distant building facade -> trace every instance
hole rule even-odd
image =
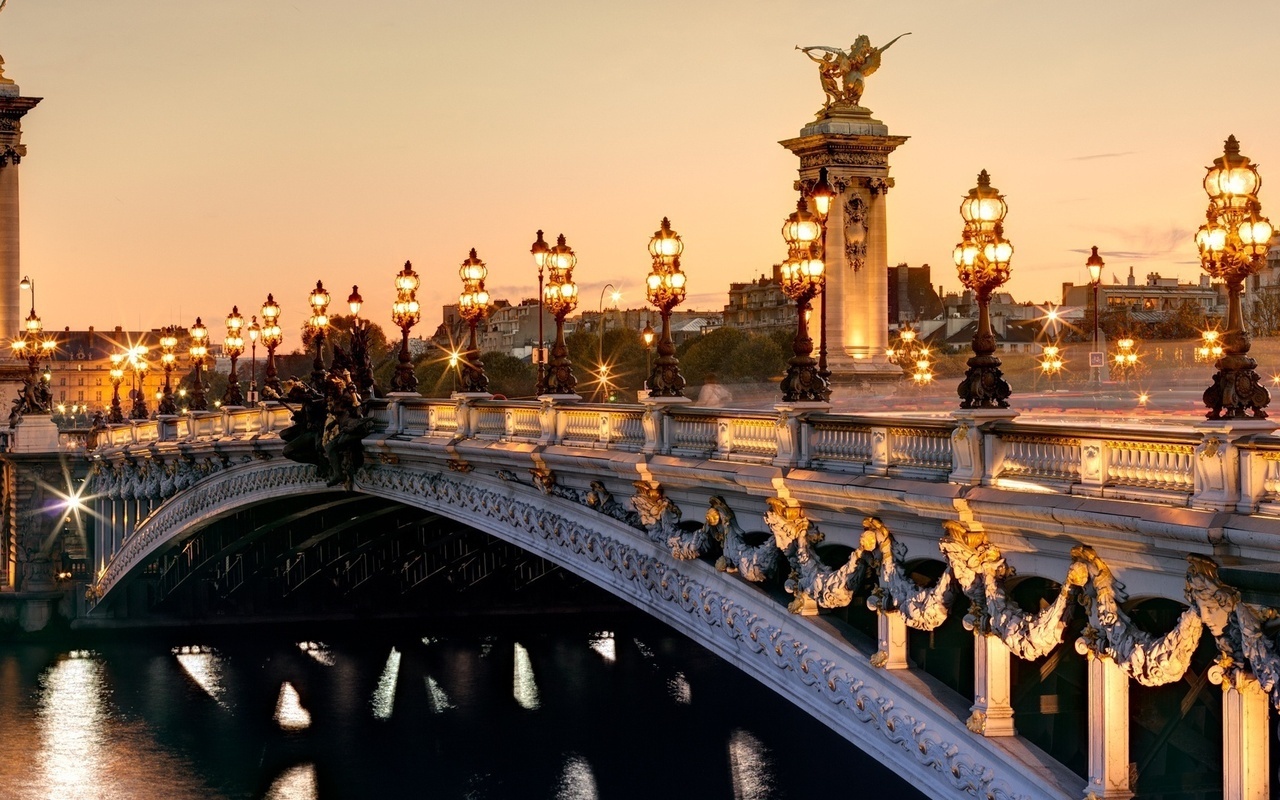
[[[1197,283],[1180,283],[1177,278],[1166,278],[1155,272],[1149,273],[1144,283],[1138,283],[1131,266],[1128,277],[1124,283],[1117,282],[1099,284],[1099,302],[1106,309],[1122,309],[1138,312],[1175,312],[1185,301],[1192,301],[1207,317],[1223,317],[1226,311],[1226,291],[1224,286],[1213,284],[1207,274],[1201,276]],[[1093,284],[1076,285],[1064,282],[1062,305],[1089,308],[1093,301]]]
[[[785,294],[781,287],[781,264],[774,264],[771,276],[762,274],[759,279],[741,283],[735,282],[730,284],[727,303],[722,314],[724,327],[735,328],[754,333],[766,334],[779,330],[794,330],[796,326],[796,305]]]
[[[934,319],[939,318],[943,312],[942,299],[931,283],[931,267],[926,263],[915,268],[903,263],[888,268],[888,321],[890,326],[912,321]]]

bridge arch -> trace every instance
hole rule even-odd
[[[1069,797],[1069,793],[1035,778],[1044,765],[1026,761],[1021,769],[1010,767],[1017,757],[1001,742],[969,734],[959,713],[917,696],[911,675],[874,668],[869,658],[819,619],[796,617],[758,587],[700,561],[679,561],[638,529],[570,499],[546,494],[536,487],[479,474],[445,472],[420,465],[394,463],[368,466],[357,475],[352,491],[419,508],[459,521],[557,564],[675,628],[759,680],[935,796],[986,796],[1004,798]],[[98,609],[109,603],[117,590],[158,551],[216,520],[255,504],[303,493],[331,492],[309,466],[272,460],[248,463],[216,472],[166,501],[140,524],[102,572]]]

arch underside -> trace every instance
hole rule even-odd
[[[375,465],[361,470],[353,491],[417,507],[463,523],[553,562],[672,626],[773,689],[935,797],[1060,798],[1076,796],[1078,779],[1064,778],[1063,770],[1045,755],[1019,739],[995,740],[970,734],[963,722],[967,709],[943,707],[917,675],[878,669],[820,618],[796,617],[757,587],[699,561],[678,561],[638,530],[577,503],[545,494],[529,486],[471,474],[457,475],[401,465]],[[248,465],[216,474],[162,504],[129,538],[103,574],[101,610],[120,586],[160,550],[234,510],[282,497],[331,491],[308,466],[278,462]]]

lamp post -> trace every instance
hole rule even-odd
[[[809,193],[820,227],[819,241],[820,247],[818,256],[824,263],[827,259],[826,249],[828,217],[836,195],[828,180],[828,172],[826,167],[821,167],[818,180]],[[818,374],[825,383],[825,395],[823,399],[829,401],[831,392],[830,377],[831,373],[828,367],[827,322],[827,298],[824,281],[820,303],[820,324]]]
[[[489,295],[485,289],[485,279],[487,275],[487,266],[478,258],[476,250],[472,248],[467,259],[462,262],[459,271],[463,284],[463,290],[459,297],[459,312],[468,325],[469,331],[468,347],[463,359],[461,376],[462,392],[469,394],[486,394],[488,390],[488,379],[481,360],[477,340],[477,325],[487,314]]]
[[[555,246],[549,249],[545,262],[548,268],[547,282],[544,287],[543,297],[546,308],[554,315],[556,322],[556,339],[551,352],[551,360],[544,377],[542,390],[548,395],[575,396],[576,382],[564,337],[564,319],[578,304],[578,289],[571,276],[578,260],[571,247],[567,245],[565,237],[561,233]]]
[[[651,326],[650,322],[646,319],[646,324],[641,334],[645,346],[646,358],[646,377],[645,388],[648,389],[648,376],[651,370],[651,357],[652,347],[656,337],[655,332]]]
[[[685,299],[687,278],[681,269],[680,257],[683,251],[683,244],[679,235],[671,229],[669,219],[664,216],[648,247],[652,258],[652,269],[646,280],[646,291],[649,302],[657,308],[661,317],[661,330],[657,346],[658,358],[654,361],[648,382],[650,397],[673,398],[684,397],[685,380],[680,371],[675,347],[670,330],[671,310]]]
[[[612,283],[608,283],[602,288],[599,300],[597,323],[598,327],[597,346],[597,357],[598,381],[595,395],[602,395],[607,399],[609,394],[610,370],[603,357],[603,349],[605,329],[605,322],[603,302],[606,292],[612,290],[610,296],[616,310],[621,295]]]
[[[160,338],[161,354],[161,362],[165,377],[162,391],[157,408],[157,413],[161,415],[177,415],[177,408],[173,395],[171,376],[177,360],[176,349],[178,342],[176,326],[166,326],[163,330]]]
[[[243,317],[238,311],[238,306],[233,306],[232,313],[226,317],[226,334],[223,347],[224,352],[230,359],[230,368],[227,387],[222,398],[222,405],[238,407],[245,405],[241,389],[237,369],[238,357],[242,354],[244,342],[242,335],[243,323]]]
[[[785,294],[797,303],[797,330],[793,343],[793,357],[789,359],[787,372],[781,383],[784,402],[825,402],[828,396],[828,388],[812,356],[813,343],[808,326],[811,301],[825,286],[825,264],[814,252],[821,232],[817,217],[808,210],[806,199],[802,196],[798,202],[796,210],[789,216],[782,229],[782,234],[788,245],[788,257],[781,267],[781,287]]]
[[[1223,355],[1217,362],[1212,384],[1204,393],[1203,400],[1208,410],[1207,419],[1265,419],[1270,396],[1256,372],[1256,362],[1249,354],[1251,338],[1245,326],[1241,298],[1244,280],[1264,267],[1273,229],[1269,220],[1261,215],[1261,206],[1257,196],[1261,183],[1260,175],[1248,157],[1241,155],[1238,141],[1231,135],[1225,142],[1224,155],[1215,159],[1204,180],[1204,187],[1210,199],[1204,224],[1195,235],[1202,267],[1211,277],[1225,281],[1228,291],[1228,313],[1222,337]]]
[[[991,293],[1009,279],[1013,247],[1003,236],[1003,221],[1008,209],[1003,196],[991,186],[989,174],[984,170],[979,174],[977,184],[961,204],[960,211],[965,222],[961,243],[954,249],[954,258],[962,284],[975,293],[979,308],[979,320],[972,344],[974,356],[968,360],[968,370],[957,391],[961,399],[960,408],[1008,408],[1011,390],[1000,369],[1001,362],[995,355],[995,339],[990,325],[989,305]]]
[[[208,332],[199,316],[195,323],[189,330],[190,340],[189,352],[192,364],[195,368],[195,377],[191,393],[191,398],[188,408],[192,411],[208,411],[208,403],[202,378],[204,364],[208,351],[207,342]]]
[[[353,366],[353,379],[360,394],[365,397],[372,397],[375,391],[373,369],[370,358],[368,342],[368,329],[360,314],[363,301],[357,286],[353,284],[352,291],[348,298],[348,305],[353,318],[350,336],[350,353]]]
[[[122,364],[124,357],[122,353],[112,353],[110,359],[112,366],[109,373],[113,388],[113,395],[107,419],[110,424],[122,424],[125,420],[119,394],[119,390],[124,374]]]
[[[1102,381],[1102,371],[1104,364],[1104,355],[1100,347],[1100,281],[1103,268],[1105,264],[1098,252],[1098,246],[1092,246],[1092,252],[1086,262],[1092,286],[1093,310],[1093,347],[1089,357],[1090,373],[1090,383],[1095,386],[1100,386]]]
[[[129,418],[139,420],[148,419],[148,412],[145,401],[145,376],[150,366],[146,359],[148,348],[142,345],[138,345],[128,349],[126,356],[128,366],[132,374],[132,382],[133,386],[132,401]]]
[[[323,394],[325,389],[324,385],[326,374],[323,362],[323,343],[325,334],[329,324],[327,309],[331,298],[328,292],[324,289],[322,281],[318,280],[315,289],[310,293],[308,301],[313,313],[308,321],[308,329],[315,344],[316,350],[311,377],[312,387]]]
[[[1116,341],[1117,351],[1113,357],[1113,362],[1123,382],[1127,383],[1131,373],[1136,372],[1139,356],[1135,349],[1136,341],[1132,338],[1126,336]]]
[[[279,399],[282,391],[282,387],[278,376],[275,359],[275,351],[282,341],[282,332],[279,325],[280,306],[274,301],[273,295],[269,293],[267,300],[261,308],[264,324],[262,330],[262,339],[267,351],[264,380],[264,392],[268,399]]]
[[[537,230],[536,239],[531,248],[531,253],[538,268],[538,339],[536,352],[537,356],[537,379],[535,395],[542,395],[545,391],[546,355],[544,329],[544,267],[550,252],[550,247],[545,243],[543,230]]]
[[[256,345],[262,333],[262,327],[258,322],[257,315],[251,317],[251,322],[247,329],[251,346],[251,376],[250,385],[247,398],[250,405],[256,405],[259,399],[258,395],[256,377]]]
[[[392,322],[401,329],[402,337],[397,366],[392,380],[391,391],[399,393],[411,393],[416,391],[417,382],[408,345],[409,331],[420,319],[420,306],[416,298],[416,290],[420,284],[419,277],[413,269],[410,261],[406,261],[403,268],[395,278],[397,297],[392,310]]]

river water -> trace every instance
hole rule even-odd
[[[546,616],[310,628],[237,627],[128,637],[102,635],[63,644],[0,645],[0,797],[60,800],[182,800],[186,798],[547,798],[573,800],[652,797],[753,800],[816,795],[921,797],[904,781],[754,680],[658,622],[623,614],[604,619]]]

